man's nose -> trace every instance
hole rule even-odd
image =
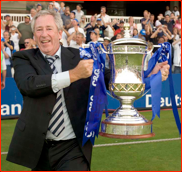
[[[41,33],[41,36],[45,37],[46,35],[47,37],[47,30],[45,29],[43,29]]]

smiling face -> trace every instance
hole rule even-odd
[[[59,45],[59,40],[60,40],[62,35],[62,31],[58,31],[58,29],[55,23],[54,17],[51,15],[44,15],[46,16],[42,16],[38,17],[36,21],[35,22],[34,35],[34,39],[36,42],[39,48],[43,53],[47,55],[51,55],[51,56],[55,54],[59,48],[60,44]],[[47,22],[48,21],[50,22]]]

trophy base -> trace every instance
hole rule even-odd
[[[152,131],[152,121],[149,121],[140,114],[137,115],[139,116],[122,116],[118,117],[114,116],[110,116],[103,121],[101,123],[101,132],[98,134],[104,137],[114,138],[123,139],[136,139],[149,138],[155,136],[155,135]]]

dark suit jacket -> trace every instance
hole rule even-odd
[[[14,78],[19,89],[23,97],[24,102],[22,111],[20,116],[17,122],[11,143],[8,151],[7,160],[30,168],[34,168],[37,164],[40,157],[44,142],[52,110],[54,106],[56,99],[56,95],[53,91],[51,85],[51,78],[52,72],[47,61],[43,57],[39,49],[32,49],[14,53],[13,58],[13,64],[15,71],[15,76]],[[89,92],[90,81],[90,77],[86,79],[81,79],[73,83],[68,87],[63,89],[64,91],[65,102],[72,126],[81,149],[90,166],[91,159],[92,145],[89,140],[83,147],[81,147],[86,114]],[[79,49],[61,47],[62,71],[66,71],[72,69],[77,66],[80,60]],[[105,72],[105,82],[109,83],[110,73],[107,69]]]

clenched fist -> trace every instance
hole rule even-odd
[[[153,70],[149,76],[153,74],[157,74],[159,71],[160,69],[162,76],[162,81],[163,81],[167,80],[169,73],[169,69],[170,67],[167,61],[160,63],[156,64],[156,65]]]
[[[93,59],[88,59],[90,60],[81,60],[75,68],[69,71],[70,79],[71,83],[76,81],[80,79],[87,78],[91,76],[93,68],[93,61],[94,63]]]

